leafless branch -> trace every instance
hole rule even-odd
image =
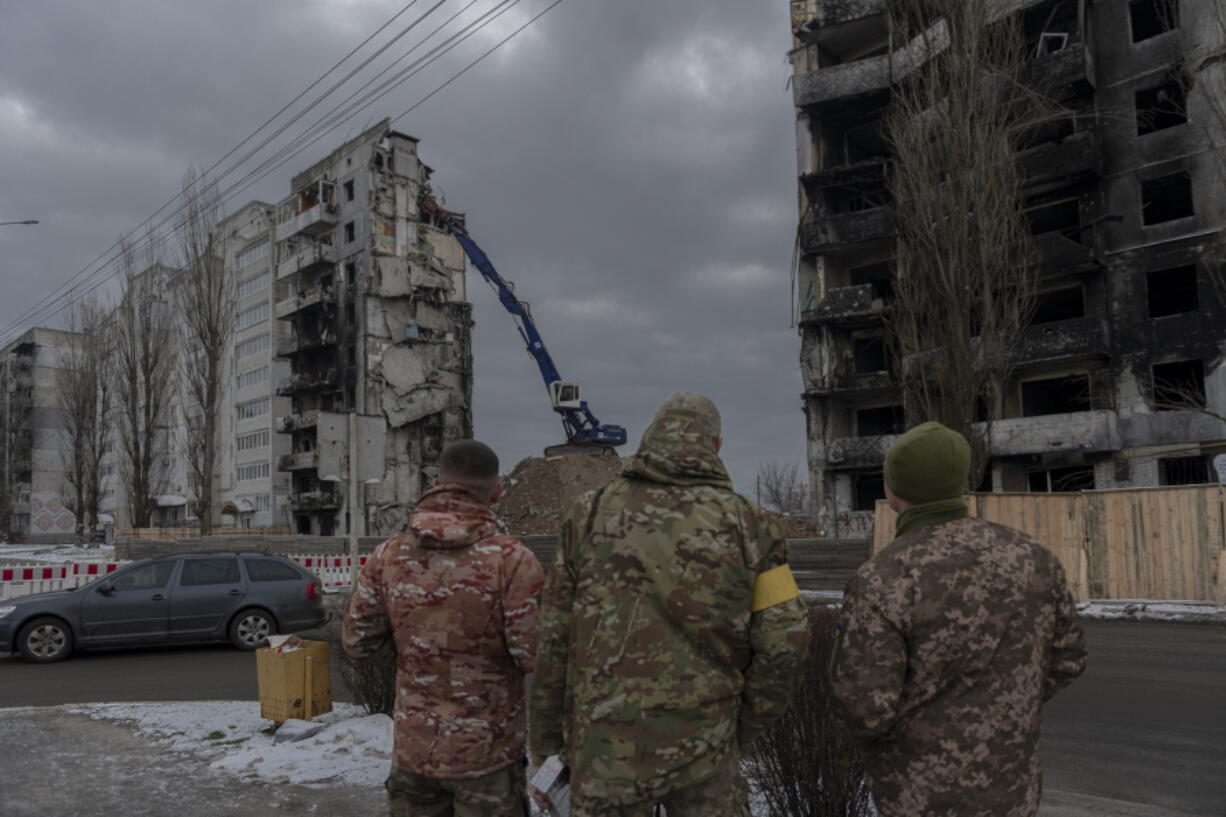
[[[221,216],[221,202],[215,183],[201,181],[190,167],[183,177],[184,212],[176,228],[182,270],[174,288],[180,322],[181,356],[180,360],[185,403],[182,446],[195,490],[195,503],[202,534],[207,535],[213,528],[214,484],[219,454],[222,404],[226,375],[227,350],[234,334],[237,295],[234,281],[225,264],[225,239],[216,232]]]

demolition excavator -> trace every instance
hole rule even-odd
[[[512,316],[529,353],[535,361],[546,385],[553,410],[560,415],[565,431],[567,443],[548,447],[544,451],[546,456],[572,453],[615,454],[614,448],[627,442],[626,430],[623,426],[601,423],[581,396],[579,384],[563,380],[537,328],[529,305],[515,295],[513,284],[499,274],[488,257],[473,240],[465,227],[454,214],[437,203],[432,196],[426,195],[420,201],[422,215],[455,237],[472,263],[497,294],[502,305]]]

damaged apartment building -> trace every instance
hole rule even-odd
[[[1015,352],[1016,368],[1004,415],[990,426],[991,461],[983,489],[1007,492],[1056,492],[1213,482],[1212,457],[1226,450],[1226,371],[1221,367],[1226,327],[1222,273],[1224,178],[1221,162],[1223,77],[1226,49],[1217,3],[1189,0],[1011,0],[1011,13],[1022,15],[1032,73],[1056,94],[1069,115],[1019,150],[1026,214],[1040,261],[1038,307]],[[911,56],[892,36],[887,0],[792,0],[793,58],[801,211],[797,297],[809,460],[815,503],[829,536],[863,536],[871,530],[874,503],[883,496],[882,466],[887,445],[915,418],[906,418],[891,373],[882,317],[893,297],[895,223],[886,182],[892,160],[883,122],[897,68]]]
[[[291,436],[290,451],[279,459],[279,469],[290,474],[289,508],[295,532],[306,534],[388,534],[401,530],[408,510],[437,474],[436,462],[446,442],[471,436],[471,309],[466,297],[465,262],[459,243],[420,217],[419,199],[430,192],[431,169],[418,158],[416,138],[394,131],[386,119],[345,144],[292,180],[292,194],[277,206],[274,231],[277,297],[274,314],[288,329],[276,343],[276,355],[290,362],[292,374],[277,384],[276,394],[290,399],[291,413],[278,419],[277,431]],[[349,507],[349,476],[328,472],[320,452],[335,440],[338,415],[351,414],[384,419],[386,428],[381,476],[363,481],[357,490],[356,507]]]

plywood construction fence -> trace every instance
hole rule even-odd
[[[973,494],[967,497],[971,515],[1024,531],[1041,541],[1059,557],[1079,599],[1136,599],[1226,602],[1226,498],[1217,486],[1182,487],[1059,494]],[[895,536],[896,515],[883,500],[877,504],[873,540],[873,553],[886,546]]]

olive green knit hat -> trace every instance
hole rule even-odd
[[[912,429],[897,439],[887,453],[884,469],[884,480],[895,496],[917,505],[943,500],[959,498],[964,495],[970,467],[971,449],[964,436],[936,422],[927,422]]]

